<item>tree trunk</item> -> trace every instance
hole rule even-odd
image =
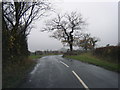
[[[73,46],[70,42],[69,47],[70,45],[70,51],[73,51]]]
[[[73,31],[73,29],[70,33],[69,37],[70,36],[69,46],[70,44],[70,51],[73,51],[73,34],[72,36]]]

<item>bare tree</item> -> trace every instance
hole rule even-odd
[[[86,34],[82,34],[80,38],[77,38],[76,43],[78,47],[82,47],[83,49],[87,51],[89,48],[89,50],[93,50],[95,47],[97,42],[101,40],[100,39],[96,37],[91,37],[91,35],[89,34],[84,33]]]
[[[61,40],[61,42],[66,43],[68,46],[69,44],[70,50],[71,51],[73,50],[73,46],[74,38],[76,38],[78,33],[81,33],[81,31],[86,24],[85,23],[85,22],[82,17],[81,14],[77,14],[76,12],[72,12],[69,14],[64,14],[63,16],[59,15],[58,14],[56,18],[54,18],[48,22],[46,24],[46,29],[45,27],[43,31],[54,31],[52,36],[50,37],[53,37],[59,40]]]
[[[21,0],[13,0],[10,2],[3,2],[2,5],[2,36],[3,41],[2,45],[3,47],[2,51],[4,52],[3,55],[3,62],[5,61],[6,64],[6,61],[14,60],[14,57],[19,57],[24,56],[22,57],[27,57],[29,54],[27,43],[27,36],[30,32],[31,24],[32,22],[38,19],[46,13],[46,11],[50,10],[51,8],[50,3],[44,0],[39,0],[39,2],[17,2]]]
[[[92,47],[91,49],[93,50],[95,48],[96,44],[96,43],[100,41],[100,38],[96,37],[91,37],[90,39]]]
[[[41,0],[38,2],[17,2],[16,0],[12,2],[3,2],[2,8],[3,16],[3,22],[6,22],[4,23],[5,25],[5,29],[7,30],[11,30],[11,32],[16,32],[20,34],[22,33],[26,33],[26,35],[28,35],[30,31],[26,31],[31,29],[28,29],[30,25],[33,21],[38,19],[39,17],[43,16],[46,11],[50,9],[50,3],[43,1],[45,0]]]

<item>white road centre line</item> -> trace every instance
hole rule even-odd
[[[77,78],[84,87],[86,90],[90,90],[88,87],[78,75],[73,71],[72,72]]]
[[[67,67],[70,67],[68,65],[61,61],[59,62],[61,63]]]

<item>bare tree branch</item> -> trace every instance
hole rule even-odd
[[[9,24],[6,26],[9,28],[11,28],[11,30],[17,30],[17,34],[18,32],[19,34],[24,32],[24,34],[27,30],[27,26],[28,28],[33,21],[38,19],[46,13],[46,11],[51,9],[50,7],[50,3],[47,2],[43,0],[42,0],[38,2],[9,2],[9,3],[7,2],[3,3],[3,17],[5,18],[5,22],[8,22],[5,24]],[[22,29],[18,29],[16,28],[21,27],[21,25],[25,27],[23,28],[22,26]],[[14,29],[15,28],[17,29]]]

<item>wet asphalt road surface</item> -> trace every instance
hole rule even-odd
[[[60,55],[53,55],[51,56],[45,56],[41,58],[38,60],[36,65],[33,70],[29,73],[28,78],[22,85],[21,88],[87,88],[87,90],[89,90],[89,88],[118,88],[118,73],[113,72],[97,66],[85,63],[75,60],[62,58],[62,56]]]

